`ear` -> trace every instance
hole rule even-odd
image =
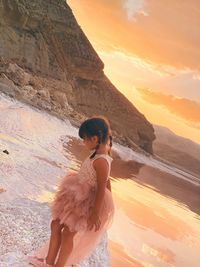
[[[94,142],[98,142],[98,138],[95,134],[95,136],[91,137],[91,140]]]

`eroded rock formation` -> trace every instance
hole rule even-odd
[[[108,117],[112,125],[114,136],[121,143],[130,145],[136,149],[142,148],[152,154],[152,143],[155,138],[153,127],[125,96],[120,93],[108,79],[103,72],[104,65],[90,43],[78,24],[70,8],[64,0],[47,0],[43,1],[35,0],[30,1],[26,0],[0,0],[0,90],[9,95],[62,117],[72,118],[78,122],[82,121],[86,117],[102,114]]]

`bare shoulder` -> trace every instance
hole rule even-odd
[[[100,186],[104,184],[107,180],[109,173],[109,166],[108,162],[105,158],[101,157],[98,158],[93,161],[93,166],[96,172],[97,180],[98,185]]]
[[[93,161],[93,165],[95,169],[99,169],[103,168],[104,169],[108,169],[109,168],[109,164],[107,160],[107,159],[104,158],[104,157],[100,157],[98,158]]]

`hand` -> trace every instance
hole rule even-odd
[[[92,230],[93,226],[95,226],[95,231],[99,230],[101,222],[98,215],[95,211],[93,211],[88,219],[87,224],[88,222],[88,230]]]

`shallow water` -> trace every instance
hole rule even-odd
[[[114,159],[112,166],[112,189],[116,210],[114,221],[108,232],[113,267],[124,266],[167,267],[171,266],[182,267],[198,267],[200,260],[200,207],[198,177],[193,177],[181,171],[135,153],[129,149],[114,143],[113,152],[118,153],[122,159]],[[0,230],[0,240],[2,247],[0,258],[0,266],[14,266],[23,267],[23,259],[26,254],[35,249],[46,240],[49,233],[49,223],[50,217],[47,203],[52,197],[59,179],[69,169],[78,169],[87,152],[78,139],[77,130],[67,121],[62,121],[45,113],[0,95],[0,187],[7,191],[0,193],[0,212],[1,217]],[[6,148],[9,154],[3,153]]]
[[[150,188],[142,186],[135,182],[128,180],[124,181],[117,181],[112,185],[115,198],[115,202],[117,209],[114,224],[110,231],[110,235],[111,240],[121,245],[128,256],[138,261],[143,266],[179,266],[184,267],[193,266],[198,267],[200,258],[199,254],[200,244],[200,225],[199,216],[191,211],[183,204],[173,199],[171,199],[156,192]],[[118,266],[117,264],[113,266]]]

